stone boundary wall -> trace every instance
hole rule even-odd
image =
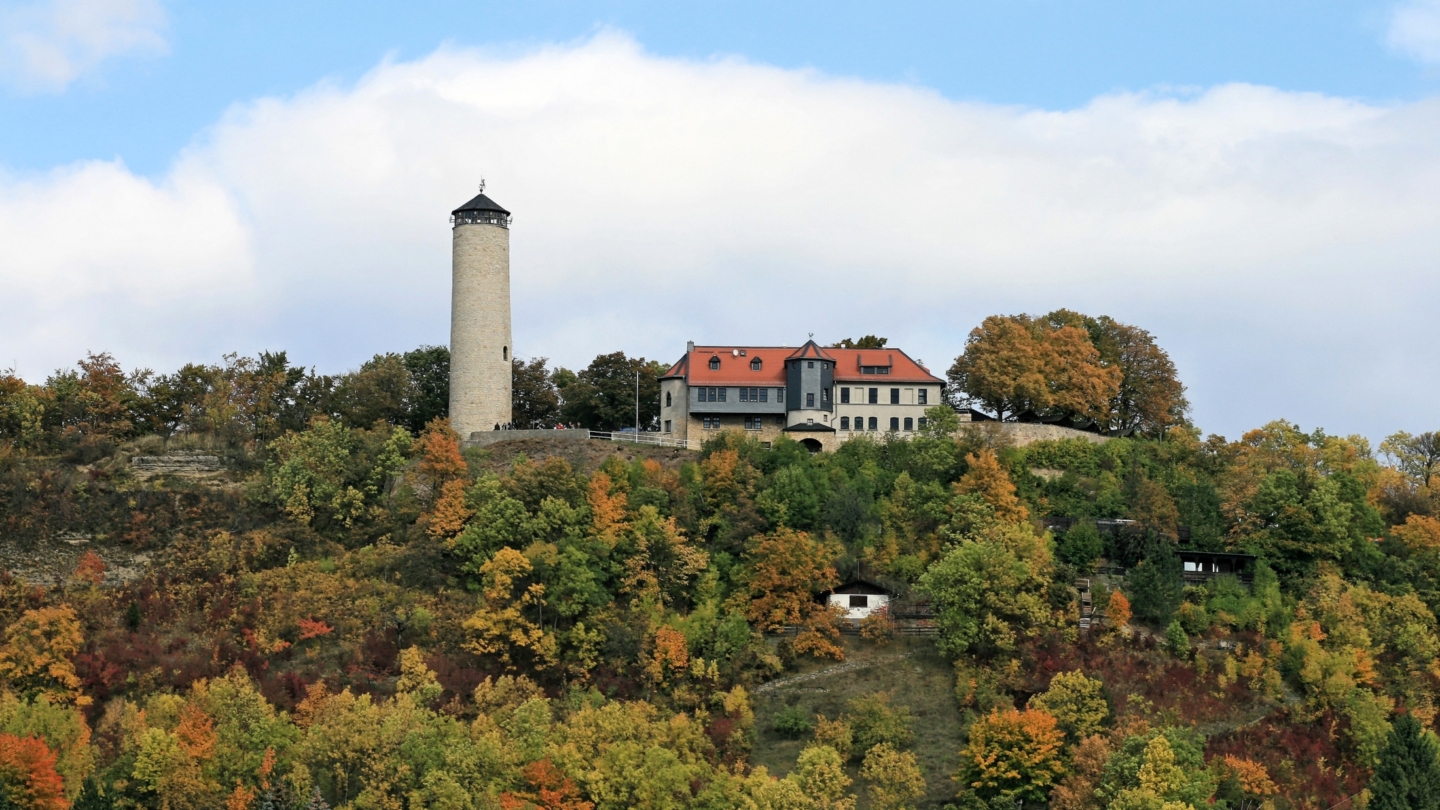
[[[1034,423],[975,422],[962,424],[960,431],[979,431],[995,435],[999,443],[1021,447],[1043,440],[1058,440],[1079,438],[1097,444],[1109,441],[1109,437],[1059,426]],[[483,447],[503,441],[537,438],[558,441],[581,441],[590,439],[590,431],[582,429],[541,429],[537,430],[505,430],[473,431],[467,440],[462,441],[463,447]]]
[[[962,423],[961,431],[978,430],[984,432],[992,432],[1004,437],[1007,443],[1019,447],[1046,440],[1083,439],[1096,445],[1109,441],[1109,437],[1097,434],[1054,425],[1035,423],[995,422],[980,422]]]
[[[180,451],[158,456],[136,456],[131,458],[130,465],[141,478],[159,475],[195,476],[213,474],[223,472],[225,468],[223,462],[218,456],[193,452]]]
[[[590,431],[581,429],[538,429],[534,430],[505,430],[473,431],[468,439],[461,442],[463,447],[484,447],[499,442],[535,438],[560,441],[587,441],[590,437]]]

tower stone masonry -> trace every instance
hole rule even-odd
[[[482,193],[453,211],[451,355],[449,413],[452,426],[463,439],[478,431],[488,431],[511,422],[512,363],[509,255],[509,213]]]

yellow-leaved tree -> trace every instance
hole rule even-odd
[[[1028,705],[1033,708],[1044,710],[1056,718],[1057,724],[1073,743],[1100,731],[1109,713],[1108,706],[1104,697],[1102,681],[1088,677],[1080,670],[1056,674],[1046,691],[1031,698]]]
[[[81,692],[81,680],[76,673],[71,658],[81,649],[84,639],[78,618],[68,605],[27,610],[5,630],[5,644],[0,649],[0,676],[18,693],[27,697],[42,697],[53,703],[66,703],[81,706],[89,705],[92,700]]]
[[[544,596],[545,588],[541,583],[526,584],[525,580],[532,572],[532,563],[520,552],[509,547],[500,549],[479,569],[483,584],[482,605],[463,625],[473,636],[465,646],[475,653],[497,657],[507,669],[515,670],[526,664],[537,669],[547,668],[556,662],[557,644],[554,635],[543,629]],[[534,614],[534,620],[526,615],[527,610]]]

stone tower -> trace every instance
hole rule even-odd
[[[452,212],[453,233],[451,354],[449,410],[451,425],[464,440],[477,431],[488,431],[511,422],[512,373],[509,256],[509,213],[482,193]]]

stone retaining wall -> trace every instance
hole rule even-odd
[[[553,429],[539,429],[537,430],[505,430],[475,431],[471,433],[469,439],[462,441],[462,447],[483,447],[503,441],[537,438],[559,441],[587,441],[590,435],[588,430],[576,429],[557,430]]]
[[[961,431],[977,430],[982,431],[992,431],[1004,437],[1007,443],[1015,446],[1022,447],[1035,442],[1047,440],[1082,439],[1092,443],[1099,444],[1109,441],[1109,437],[1097,434],[1054,425],[1036,423],[992,422],[981,422],[962,423]]]

